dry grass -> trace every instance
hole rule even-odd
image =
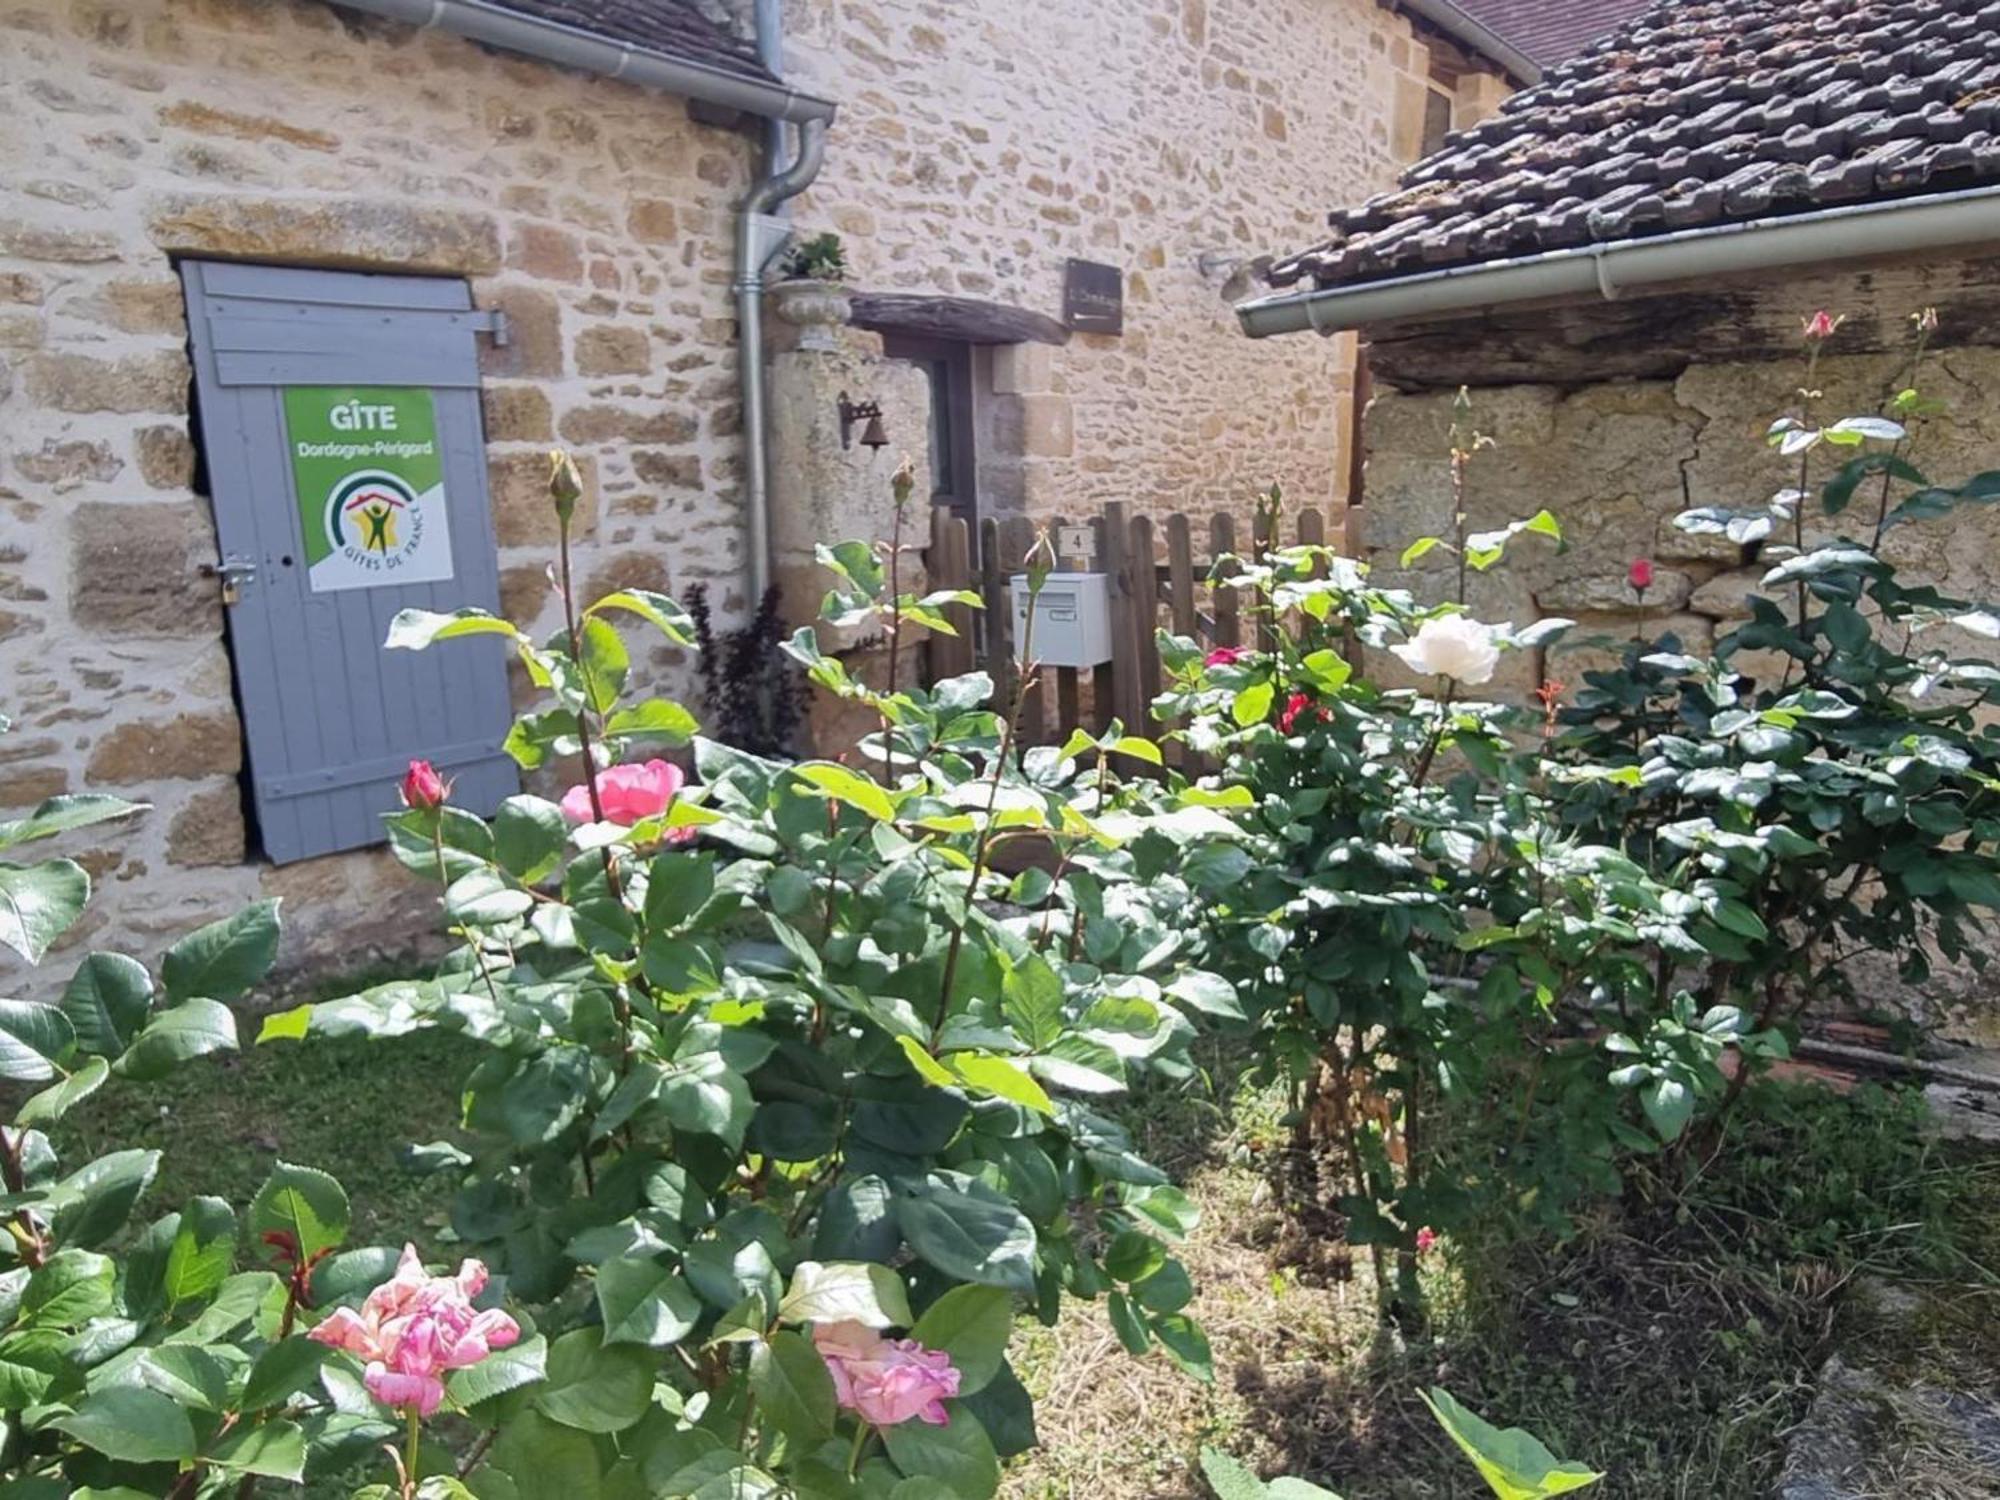
[[[1609,1472],[1602,1494],[1635,1500],[1764,1500],[1781,1468],[1785,1437],[1811,1405],[1813,1377],[1837,1341],[1835,1311],[1861,1263],[1907,1267],[1917,1239],[1905,1185],[1882,1186],[1880,1207],[1894,1235],[1863,1222],[1849,1239],[1865,1248],[1853,1261],[1820,1248],[1830,1237],[1823,1207],[1800,1203],[1797,1233],[1769,1217],[1753,1227],[1745,1219],[1778,1177],[1814,1170],[1800,1152],[1878,1151],[1899,1126],[1876,1119],[1850,1131],[1843,1116],[1811,1113],[1743,1143],[1759,1165],[1744,1180],[1705,1184],[1705,1200],[1608,1209],[1560,1248],[1534,1247],[1503,1224],[1452,1239],[1425,1266],[1434,1319],[1431,1337],[1406,1343],[1378,1321],[1367,1255],[1351,1255],[1330,1235],[1305,1236],[1271,1184],[1283,1139],[1273,1100],[1248,1096],[1221,1110],[1177,1100],[1143,1100],[1130,1122],[1203,1207],[1203,1225],[1181,1252],[1199,1293],[1192,1310],[1214,1344],[1216,1385],[1190,1382],[1158,1355],[1135,1361],[1123,1352],[1098,1306],[1079,1307],[1055,1330],[1029,1330],[1016,1356],[1037,1403],[1043,1446],[1009,1474],[1006,1500],[1208,1500],[1194,1467],[1202,1444],[1225,1448],[1265,1474],[1297,1473],[1355,1500],[1473,1500],[1488,1493],[1430,1420],[1415,1391],[1439,1383],[1499,1424],[1527,1426],[1557,1451]],[[1940,1304],[1929,1347],[1910,1350],[1911,1362],[1973,1381],[2000,1371],[2000,1294],[1986,1290]],[[1947,1433],[1907,1447],[1901,1494],[1976,1497]],[[1959,1266],[2000,1219],[1969,1215],[1959,1244],[1924,1241]],[[1864,1154],[1850,1165],[1870,1177],[1882,1162]]]

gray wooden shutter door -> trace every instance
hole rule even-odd
[[[497,558],[487,489],[476,338],[484,324],[463,281],[188,261],[181,266],[195,361],[201,433],[222,554],[254,568],[228,615],[252,790],[264,852],[280,863],[381,841],[381,815],[398,807],[397,786],[411,758],[429,759],[455,783],[453,802],[486,814],[519,788],[516,765],[499,750],[512,719],[503,646],[497,639],[462,639],[422,653],[383,649],[389,621],[402,608],[498,607]],[[450,579],[315,591],[309,585],[305,529],[287,429],[284,389],[295,386],[425,388],[431,396],[449,527]]]

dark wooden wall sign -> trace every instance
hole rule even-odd
[[[1123,271],[1115,266],[1071,258],[1066,263],[1064,286],[1064,322],[1072,331],[1100,334],[1121,334],[1123,330]]]

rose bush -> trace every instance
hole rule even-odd
[[[457,1183],[449,1234],[490,1268],[509,1311],[474,1315],[462,1298],[427,1306],[434,1333],[396,1326],[427,1282],[410,1262],[378,1299],[313,1331],[366,1360],[381,1401],[421,1418],[435,1393],[479,1434],[445,1475],[426,1448],[405,1463],[408,1481],[494,1500],[543,1495],[794,1496],[801,1500],[992,1496],[1002,1458],[1034,1442],[1031,1402],[1007,1360],[1017,1310],[1053,1320],[1068,1297],[1106,1298],[1120,1336],[1206,1378],[1210,1359],[1172,1243],[1194,1226],[1193,1208],[1101,1109],[1137,1076],[1189,1077],[1194,1015],[1240,1016],[1232,986],[1199,966],[1195,906],[1234,877],[1238,832],[1204,793],[1124,780],[1114,762],[1159,763],[1158,746],[1122,730],[1024,754],[983,673],[922,687],[870,685],[803,629],[787,648],[809,680],[871,712],[878,727],[858,748],[877,774],[831,761],[773,762],[702,739],[688,710],[663,697],[626,701],[634,662],[617,620],[682,649],[693,642],[687,617],[668,597],[628,589],[588,602],[569,592],[567,535],[579,481],[559,455],[551,487],[564,542],[555,571],[565,627],[544,643],[481,611],[399,615],[388,640],[398,650],[505,644],[553,704],[522,716],[506,743],[526,771],[579,767],[559,802],[523,793],[481,819],[413,770],[391,845],[412,871],[437,882],[457,948],[436,973],[271,1017],[267,1044],[449,1028],[486,1045],[461,1089],[471,1148],[413,1142],[411,1164]],[[903,590],[900,547],[828,547],[829,624],[884,636],[894,661],[908,626],[950,630],[943,607],[976,599]],[[658,752],[690,747],[696,775]],[[492,1357],[452,1371],[483,1340]]]
[[[1933,486],[1912,463],[1913,424],[1933,414],[1910,376],[1875,415],[1821,420],[1815,365],[1840,320],[1809,319],[1800,406],[1771,428],[1782,484],[1768,506],[1696,508],[1676,524],[1733,541],[1770,563],[1751,620],[1698,659],[1671,638],[1633,641],[1618,669],[1587,672],[1572,705],[1552,682],[1528,706],[1478,698],[1506,652],[1550,647],[1569,622],[1485,625],[1463,615],[1467,574],[1501,564],[1511,542],[1561,532],[1546,513],[1489,533],[1468,531],[1462,486],[1482,447],[1463,398],[1453,440],[1454,535],[1413,542],[1406,562],[1442,547],[1457,560],[1455,600],[1429,606],[1319,547],[1228,562],[1266,648],[1204,653],[1191,640],[1162,640],[1172,680],[1156,708],[1224,767],[1218,794],[1242,793],[1254,837],[1241,881],[1212,907],[1219,955],[1294,1088],[1298,1141],[1335,1171],[1350,1238],[1396,1249],[1403,1305],[1416,1306],[1415,1253],[1422,1238],[1499,1202],[1559,1227],[1580,1195],[1616,1190],[1633,1155],[1673,1155],[1731,1106],[1764,1059],[1781,1056],[1804,1008],[1848,995],[1857,958],[1885,954],[1920,981],[1938,956],[1978,965],[1978,907],[2000,906],[2000,759],[1982,718],[2000,685],[2000,667],[1939,642],[2000,636],[2000,612],[1902,577],[1880,546],[1894,528],[2000,498],[2000,480],[1985,474],[1955,489]],[[1427,1128],[1441,1106],[1482,1121],[1480,1149],[1442,1154]],[[1420,678],[1417,688],[1391,688],[1355,664],[1387,652]],[[1625,576],[1641,606],[1653,572],[1643,558]],[[1860,532],[1842,532],[1861,493],[1875,502]],[[1935,320],[1919,318],[1915,369]],[[1826,521],[1808,526],[1805,503],[1816,496]]]

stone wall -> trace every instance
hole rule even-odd
[[[1570,548],[1562,555],[1536,537],[1517,540],[1506,563],[1472,582],[1469,603],[1480,619],[1521,623],[1550,616],[1574,617],[1579,627],[1543,660],[1512,659],[1504,689],[1524,696],[1546,675],[1574,686],[1640,628],[1672,628],[1698,654],[1742,619],[1770,564],[1742,565],[1736,545],[1677,531],[1672,517],[1693,505],[1756,505],[1798,480],[1798,460],[1780,458],[1763,440],[1769,422],[1795,404],[1804,367],[1795,360],[1691,364],[1676,377],[1579,385],[1525,384],[1477,387],[1471,391],[1475,424],[1494,441],[1471,465],[1467,503],[1473,530],[1495,527],[1547,507],[1562,521]],[[1410,540],[1450,532],[1449,441],[1455,392],[1381,390],[1367,412],[1366,500],[1357,532],[1377,579],[1437,601],[1452,592],[1451,563],[1440,550],[1406,571],[1397,562]],[[1922,428],[1912,459],[1937,481],[1952,484],[2000,467],[2000,347],[1963,346],[1935,349],[1926,362],[1921,388],[1948,410]],[[2000,601],[2000,513],[1973,507],[1944,520],[1898,528],[1889,534],[1884,553],[1965,598]],[[1842,343],[1897,342],[1904,324],[1901,310],[1836,337],[1818,371],[1825,415],[1872,414],[1908,371],[1905,350],[1841,354]],[[1915,1008],[1985,1042],[2000,1040],[2000,1013],[1974,975],[1941,973]],[[1824,277],[1811,288],[1833,309],[1863,304],[1862,283]],[[1639,555],[1658,565],[1642,621],[1625,573]],[[1792,290],[1777,284],[1757,294],[1762,316],[1796,323]],[[1993,644],[1962,636],[1949,647],[1970,654],[1993,654]],[[1808,543],[1838,532],[1809,508]],[[1877,995],[1906,1004],[1910,998],[1885,973]],[[1738,668],[1754,675],[1781,665],[1746,654]],[[1478,379],[1478,344],[1467,343],[1465,378]],[[1823,482],[1837,460],[1816,461],[1814,484]],[[1855,502],[1872,523],[1872,501]]]
[[[239,736],[216,583],[199,571],[216,556],[188,423],[190,369],[174,254],[467,275],[479,303],[508,310],[512,343],[489,351],[485,403],[505,608],[518,617],[546,613],[545,447],[555,439],[576,447],[595,490],[579,570],[593,590],[612,579],[675,589],[713,579],[719,606],[740,607],[741,542],[728,225],[754,157],[745,137],[690,123],[682,101],[293,0],[16,0],[0,13],[0,321],[0,706],[16,727],[0,744],[0,807],[21,807],[55,791],[106,790],[152,802],[153,810],[84,856],[99,881],[88,936],[154,953],[165,937],[259,895],[290,896],[287,961],[322,955],[361,961],[368,943],[427,922],[427,902],[382,854],[338,856],[279,869],[246,861]]]
[[[1239,333],[1228,300],[1256,290],[1245,277],[1230,285],[1229,263],[1295,249],[1322,236],[1326,211],[1388,185],[1419,145],[1429,56],[1406,21],[1371,0],[1065,0],[1061,5],[923,0],[789,0],[788,65],[804,84],[839,97],[843,109],[823,177],[795,206],[800,225],[843,234],[858,288],[983,298],[1059,317],[1066,257],[1114,263],[1127,272],[1124,336],[1074,336],[1065,347],[1024,346],[994,367],[990,430],[1001,461],[986,468],[988,512],[1075,515],[1117,498],[1151,511],[1237,509],[1276,479],[1302,504],[1332,505],[1345,490],[1353,341],[1253,344]],[[1494,106],[1493,80],[1466,75],[1460,124]],[[1205,251],[1226,257],[1207,277],[1197,265]]]

